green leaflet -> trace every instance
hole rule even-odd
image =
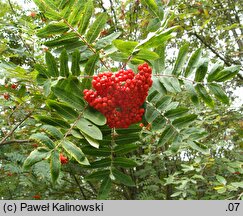
[[[114,148],[114,153],[115,151],[116,155],[122,155],[126,154],[135,150],[139,147],[137,144],[126,144],[124,145],[119,145]]]
[[[173,138],[173,137],[176,133],[175,129],[171,126],[167,126],[163,131],[158,142],[158,146],[162,146],[166,143],[172,138]]]
[[[140,139],[139,134],[140,133],[129,133],[129,137],[127,134],[119,134],[115,139],[116,144],[119,145],[130,144],[135,142],[139,140]]]
[[[84,9],[85,10],[83,10],[81,15],[78,15],[82,18],[79,19],[78,30],[78,32],[83,35],[84,34],[85,34],[87,28],[90,22],[90,20],[92,16],[94,9],[93,2],[90,0],[88,0],[85,4]]]
[[[95,67],[99,59],[99,53],[97,53],[95,54],[90,57],[86,63],[84,71],[85,75],[89,76],[88,77],[84,77],[82,81],[82,85],[83,89],[90,89],[92,85],[91,86],[91,81],[90,77],[93,76],[95,69]]]
[[[100,168],[109,167],[111,164],[111,159],[110,158],[106,158],[104,159],[98,160],[91,163],[90,162],[90,167],[94,169],[95,168]]]
[[[86,175],[85,178],[87,180],[102,180],[108,177],[109,177],[110,171],[111,170],[100,170],[102,171],[98,171],[91,173],[93,174]]]
[[[84,117],[89,120],[93,122],[95,124],[101,126],[106,124],[106,118],[103,114],[96,110],[90,107],[88,107],[84,112]]]
[[[79,163],[83,165],[89,165],[89,163],[87,159],[81,149],[71,142],[67,140],[63,140],[61,141],[61,145],[65,150],[68,154],[69,154]]]
[[[192,54],[190,57],[185,70],[185,77],[187,77],[191,75],[194,71],[196,68],[200,58],[202,54],[202,49],[200,48],[198,49],[194,52]]]
[[[222,82],[229,80],[235,76],[239,71],[240,69],[240,65],[235,65],[228,67],[223,69],[223,70],[215,72],[214,75],[214,76],[209,77],[212,79],[210,79],[211,81]]]
[[[112,182],[109,176],[107,177],[102,180],[98,195],[98,197],[97,198],[102,200],[107,198],[111,189],[112,185]]]
[[[215,97],[223,103],[229,105],[229,99],[227,95],[226,95],[224,91],[221,87],[221,86],[215,83],[212,83],[208,84],[208,86],[209,90],[213,93]]]
[[[91,25],[87,33],[86,38],[88,43],[93,43],[98,36],[100,32],[104,27],[107,20],[107,18],[108,18],[106,13],[103,13],[99,14],[96,18],[95,22]]]
[[[56,150],[55,150],[51,152],[50,163],[50,169],[52,181],[54,183],[56,182],[59,176],[61,168],[61,163],[59,157],[59,152]]]
[[[77,128],[81,130],[84,133],[93,138],[97,140],[102,140],[103,136],[102,133],[99,128],[89,121],[84,118],[80,118],[77,122],[76,127],[77,125]]]
[[[147,31],[149,32],[153,32],[157,31],[160,27],[161,26],[161,22],[159,18],[157,17],[155,18],[150,20],[147,27]]]
[[[45,80],[43,84],[44,96],[47,97],[48,97],[49,93],[50,95],[51,89],[51,81],[52,80],[48,79],[46,80]]]
[[[223,69],[223,64],[218,62],[214,64],[209,73],[207,79],[208,82],[212,82],[220,71]]]
[[[195,89],[198,94],[207,105],[212,108],[214,107],[214,101],[212,99],[209,95],[207,91],[206,90],[203,85],[199,84],[198,83],[195,87]]]
[[[73,108],[78,109],[76,110],[82,111],[84,107],[84,102],[81,97],[79,97],[75,94],[71,93],[73,92],[68,92],[64,90],[63,89],[58,87],[53,87],[55,88],[52,88],[53,93],[61,100],[65,102],[70,106]]]
[[[153,88],[154,89],[162,95],[168,94],[167,93],[167,91],[164,86],[160,81],[159,78],[154,77],[152,78],[153,80],[153,84],[151,90],[151,92]]]
[[[207,59],[203,59],[201,62],[201,63],[197,69],[195,74],[195,78],[194,81],[198,82],[202,82],[207,72],[208,68],[208,61]]]
[[[83,10],[84,10],[85,6],[84,2],[85,3],[83,0],[77,0],[73,6],[73,9],[68,18],[68,22],[71,26],[75,26],[79,21],[81,16],[80,15]]]
[[[228,184],[227,183],[227,180],[222,176],[218,175],[216,175],[216,178],[218,182],[224,185]]]
[[[89,58],[85,66],[85,70],[83,71],[85,71],[85,75],[92,76],[94,73],[95,66],[97,62],[99,59],[99,53],[97,53],[95,54]]]
[[[98,149],[99,147],[99,142],[95,139],[94,139],[86,134],[84,133],[82,133],[82,134],[86,140],[87,140],[90,145]]]
[[[36,163],[46,159],[50,156],[50,151],[46,150],[48,149],[42,148],[38,148],[36,149],[30,153],[30,154],[26,159],[24,162],[23,167],[25,170],[28,169]]]
[[[59,72],[57,66],[54,56],[49,52],[47,50],[45,57],[46,62],[48,69],[48,74],[49,74],[53,77],[57,77],[59,76]]]
[[[71,70],[73,75],[75,76],[79,76],[80,74],[81,73],[79,64],[80,60],[80,53],[78,49],[77,49],[73,52],[72,57],[72,61]]]
[[[55,20],[60,20],[62,19],[61,15],[58,11],[57,7],[53,3],[52,1],[44,0],[34,0],[34,2],[45,15],[48,18],[52,20],[52,19]]]
[[[159,58],[159,56],[156,52],[150,51],[146,49],[140,49],[138,53],[135,55],[134,54],[134,58],[145,60],[155,60]]]
[[[46,102],[48,106],[56,111],[58,115],[68,120],[73,120],[77,119],[78,115],[78,114],[75,110],[64,103],[58,102],[54,100],[47,100],[47,102]]]
[[[62,35],[59,37],[52,40],[47,41],[43,44],[49,47],[50,47],[67,46],[74,43],[75,42],[79,41],[79,39],[76,33],[72,32],[68,32],[67,34]]]
[[[174,93],[181,92],[181,89],[179,81],[176,77],[162,77],[160,80],[161,83],[163,84],[167,91]]]
[[[182,73],[182,68],[183,70],[184,63],[186,59],[189,47],[189,44],[187,43],[185,44],[180,48],[175,64],[173,69],[172,74],[178,76]]]
[[[116,169],[114,169],[113,168],[112,173],[115,178],[115,180],[127,186],[135,186],[135,184],[132,179],[131,177]]]
[[[163,44],[157,47],[155,51],[159,56],[159,58],[155,60],[154,65],[155,74],[163,74],[163,72],[165,69],[165,55],[166,43]]]
[[[121,35],[121,32],[115,32],[111,34],[98,40],[95,45],[95,48],[99,50],[100,49],[104,48],[112,44],[113,41]]]
[[[69,75],[68,59],[68,55],[66,49],[63,49],[60,56],[60,76],[64,77],[68,77]]]
[[[191,114],[175,119],[172,123],[173,125],[178,128],[182,128],[189,124],[197,118],[197,115],[195,114]]]
[[[195,142],[189,141],[188,142],[190,147],[195,150],[205,155],[209,155],[210,153],[209,148],[208,150],[206,146],[201,144],[194,141]]]
[[[82,147],[83,152],[87,155],[94,156],[98,156],[98,157],[102,156],[105,157],[110,156],[111,152],[110,153],[110,148],[106,147],[103,146],[103,148],[101,145],[99,149],[94,148],[91,146],[84,146],[86,147]]]
[[[59,140],[63,138],[63,134],[55,127],[50,125],[44,125],[40,128],[46,133],[50,136],[56,139],[57,140]]]
[[[174,26],[170,28],[169,28],[164,31],[160,32],[157,32],[157,31],[149,35],[148,36],[145,40],[141,41],[136,47],[137,49],[142,48],[148,48],[157,47],[164,43],[173,37],[171,34],[174,31],[178,28],[178,26]]]
[[[137,165],[138,164],[134,161],[130,159],[122,157],[115,157],[113,161],[113,164],[118,167],[129,168],[136,167]]]
[[[160,114],[160,113],[157,109],[156,111],[156,107],[152,106],[151,104],[147,104],[146,108],[145,117],[145,118],[148,123],[152,123]]]
[[[36,63],[35,68],[39,73],[40,74],[45,76],[46,77],[51,77],[51,73],[47,70],[46,71],[45,67],[39,64],[37,64]]]
[[[33,140],[41,144],[43,144],[49,148],[50,149],[56,148],[55,147],[55,145],[49,137],[41,133],[35,133],[37,134],[33,134],[30,136],[30,140]]]
[[[38,31],[36,35],[39,37],[46,38],[44,37],[49,37],[56,34],[62,34],[68,31],[69,29],[69,28],[65,23],[61,22],[56,22],[58,23],[51,23],[47,25],[43,28]]]
[[[49,116],[37,115],[34,116],[35,118],[36,119],[46,124],[47,124],[60,127],[63,128],[69,128],[70,126],[67,122],[62,119],[58,118],[54,118]]]
[[[197,95],[196,91],[192,83],[188,81],[184,80],[184,82],[186,90],[190,96],[191,101],[197,106],[199,103],[199,99]]]
[[[118,39],[116,40],[114,40],[113,43],[116,48],[120,51],[124,53],[132,54],[134,50],[134,49],[138,44],[138,42],[132,41],[125,41]]]
[[[148,9],[151,14],[152,15],[157,17],[158,15],[159,17],[159,9],[157,5],[155,0],[142,0],[141,3],[148,8]]]
[[[170,111],[165,112],[165,113],[164,115],[168,118],[172,119],[183,115],[189,111],[189,110],[188,108],[180,107],[179,108],[168,110]]]

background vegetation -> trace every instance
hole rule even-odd
[[[235,98],[233,92],[242,88],[242,7],[239,0],[212,0],[208,1],[170,0],[103,1],[63,0],[33,0],[37,7],[30,10],[21,8],[12,1],[0,1],[0,95],[0,199],[178,199],[243,199],[242,165],[243,131],[242,104],[231,105]],[[136,124],[126,129],[118,129],[112,130],[105,125],[106,118],[89,107],[83,98],[83,89],[91,87],[92,75],[107,71],[117,72],[120,68],[131,68],[136,71],[137,65],[147,61],[153,69],[153,84],[144,106],[146,110],[142,124]],[[60,164],[59,153],[63,153],[70,161],[66,164]]]

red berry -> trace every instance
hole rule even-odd
[[[31,12],[29,16],[33,17],[32,18],[36,17],[36,12],[32,11]]]
[[[9,100],[10,96],[9,93],[4,93],[3,96],[5,100]]]
[[[59,157],[61,164],[65,164],[68,163],[68,158],[66,157],[61,153],[60,153]]]
[[[33,198],[36,199],[41,199],[41,196],[37,194],[38,195],[34,195]]]
[[[15,89],[19,86],[17,84],[13,83],[11,86],[12,89]]]

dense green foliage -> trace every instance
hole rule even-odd
[[[197,2],[184,0],[166,1],[146,0],[129,1],[110,1],[109,6],[102,1],[84,0],[59,1],[47,0],[33,0],[37,8],[30,13],[8,1],[8,3],[0,2],[1,8],[6,8],[0,14],[0,95],[0,198],[5,199],[167,199],[243,199],[242,166],[243,130],[242,113],[241,108],[233,109],[230,105],[234,99],[231,92],[242,84],[241,66],[242,58],[242,40],[239,33],[242,29],[239,16],[240,6],[236,1],[205,1]],[[130,68],[137,73],[137,66],[145,61],[153,68],[153,85],[144,104],[145,112],[142,123],[135,124],[126,129],[109,128],[103,115],[89,106],[83,97],[83,90],[91,87],[92,76],[105,71],[115,72],[122,68]],[[59,159],[60,152],[68,158],[68,163],[62,164]]]

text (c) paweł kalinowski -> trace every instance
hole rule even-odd
[[[23,212],[25,211],[30,212],[42,212],[47,211],[47,212],[51,211],[55,212],[56,211],[80,211],[87,212],[91,211],[92,212],[97,211],[95,212],[103,211],[104,209],[103,203],[86,204],[82,204],[58,203],[60,202],[55,203],[37,204],[30,204],[23,202],[21,203],[20,204],[20,211]]]

